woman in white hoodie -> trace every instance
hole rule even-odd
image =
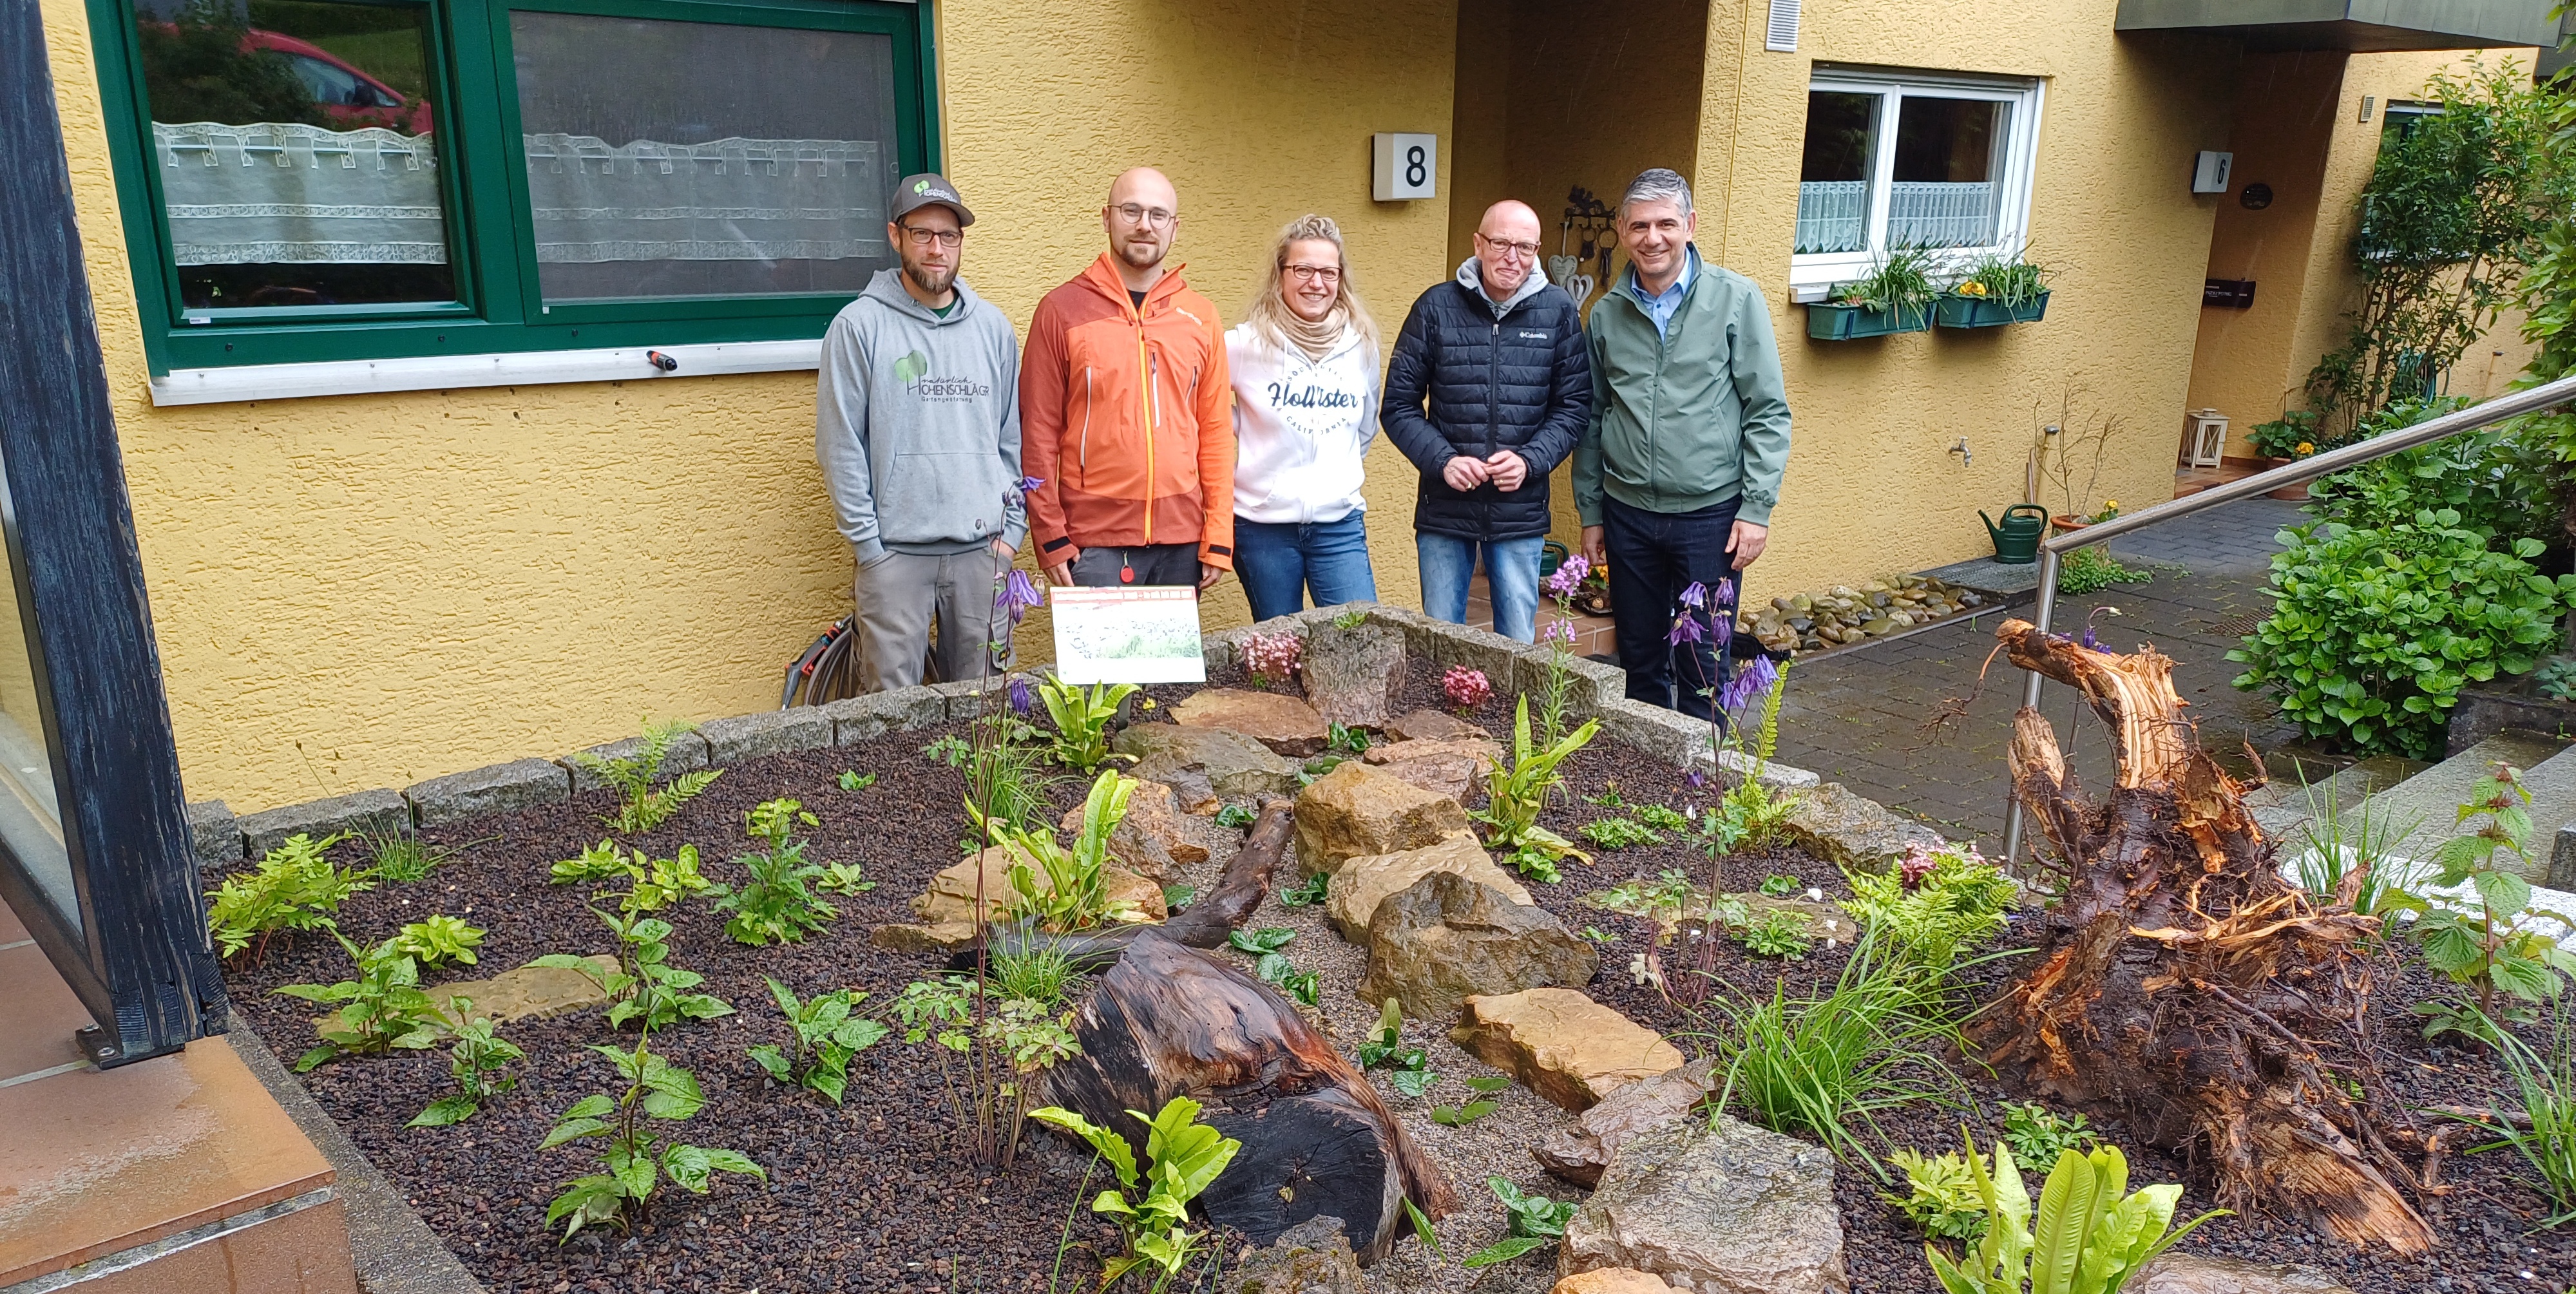
[[[1302,610],[1309,592],[1316,607],[1376,598],[1362,499],[1363,457],[1377,431],[1382,372],[1377,328],[1353,288],[1339,229],[1327,216],[1306,215],[1283,228],[1274,247],[1274,269],[1242,322],[1226,333],[1239,454],[1235,475],[1235,565],[1257,621]]]

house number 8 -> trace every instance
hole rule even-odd
[[[1405,181],[1408,186],[1421,186],[1428,181],[1425,150],[1420,144],[1408,147],[1405,158]]]

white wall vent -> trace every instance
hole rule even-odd
[[[1801,0],[1770,0],[1765,50],[1776,52],[1795,52],[1799,34],[1801,14]]]

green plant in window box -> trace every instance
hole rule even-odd
[[[1977,262],[1939,298],[1935,310],[1936,322],[1943,328],[1979,328],[2038,321],[2044,317],[2050,293],[2047,282],[2053,271],[2018,256],[1991,254]]]
[[[1928,253],[1918,248],[1899,248],[1889,253],[1869,275],[1861,279],[1836,285],[1825,302],[1809,306],[1809,336],[1821,340],[1849,340],[1928,330],[1931,326],[1931,310],[1941,291],[1933,282],[1934,261]]]

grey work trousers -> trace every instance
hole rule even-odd
[[[935,667],[940,681],[954,682],[1006,671],[1010,663],[1010,624],[996,614],[994,603],[995,576],[1008,570],[1008,563],[986,546],[966,553],[938,556],[890,552],[879,561],[858,567],[854,584],[860,680],[863,691],[874,692],[920,684],[934,620],[938,627]],[[1004,653],[997,665],[988,646],[998,638]]]

